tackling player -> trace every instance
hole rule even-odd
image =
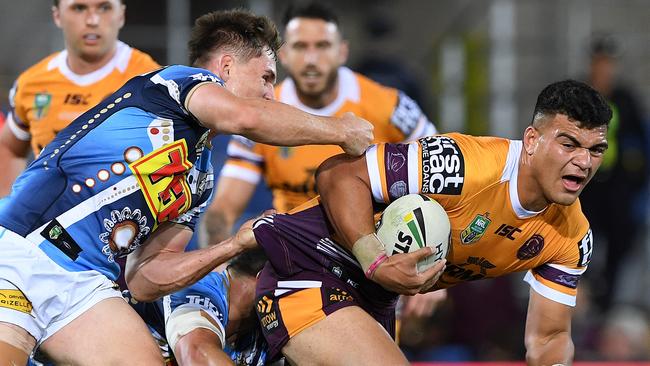
[[[266,343],[259,329],[254,309],[256,277],[266,261],[266,257],[261,249],[255,249],[243,253],[232,259],[224,271],[213,271],[191,286],[151,303],[137,302],[126,290],[124,296],[147,324],[158,341],[168,361],[174,360],[180,365],[232,364],[257,366],[266,364]],[[263,302],[260,307],[267,306]]]
[[[276,98],[280,101],[314,114],[328,116],[340,116],[348,112],[352,112],[374,124],[375,142],[395,142],[408,141],[436,133],[436,129],[416,103],[401,91],[381,85],[343,66],[348,58],[348,43],[343,38],[336,13],[321,3],[314,2],[298,7],[289,7],[284,18],[284,46],[280,49],[279,58],[289,75],[276,89]],[[229,158],[221,172],[214,200],[205,217],[206,227],[213,244],[229,236],[234,225],[246,207],[262,177],[273,192],[273,207],[281,212],[285,212],[316,196],[314,174],[318,166],[326,159],[341,152],[337,146],[317,146],[283,147],[257,143],[241,137],[234,137],[228,147]]]
[[[453,134],[426,137],[407,144],[376,144],[361,158],[339,155],[328,160],[318,169],[317,184],[321,197],[288,214],[278,214],[258,220],[253,227],[257,241],[266,251],[270,261],[259,276],[257,297],[272,299],[274,307],[257,315],[262,319],[270,313],[279,320],[278,326],[262,326],[272,357],[282,352],[292,364],[409,364],[390,337],[394,331],[394,309],[397,293],[413,294],[449,287],[463,282],[495,277],[517,271],[527,271],[525,278],[531,288],[525,334],[528,362],[533,365],[568,364],[572,361],[571,318],[579,280],[591,259],[592,235],[577,198],[598,168],[607,147],[607,128],[612,112],[602,96],[585,84],[570,80],[550,84],[539,95],[531,124],[525,131],[521,141]],[[386,257],[382,244],[374,233],[373,210],[409,193],[425,194],[437,200],[447,211],[451,223],[452,247],[443,273],[444,260],[422,274],[416,271],[416,261],[432,253],[431,248]]]
[[[0,169],[3,173],[0,182],[0,197],[7,195],[15,179],[24,168],[30,145],[34,156],[38,156],[43,148],[65,127],[73,120],[116,90],[132,77],[155,69],[160,66],[148,55],[118,40],[119,30],[124,26],[125,6],[120,0],[53,0],[52,13],[55,24],[63,31],[66,49],[48,56],[22,73],[14,83],[9,99],[11,109],[6,124],[0,133]]]
[[[346,151],[356,155],[363,153],[372,139],[372,125],[350,114],[339,118],[318,117],[272,100],[275,77],[275,55],[280,43],[276,27],[267,19],[242,10],[207,13],[196,21],[189,44],[192,67],[174,65],[136,77],[63,129],[17,180],[10,195],[0,203],[0,294],[6,300],[0,301],[0,364],[24,364],[36,344],[58,364],[161,364],[162,360],[156,345],[143,322],[121,298],[113,283],[120,272],[114,258],[127,255],[126,278],[131,293],[138,300],[151,301],[196,282],[219,264],[256,244],[250,228],[243,227],[235,237],[207,249],[184,252],[198,217],[202,214],[211,194],[213,178],[210,162],[210,136],[216,133],[239,134],[264,143],[288,145],[321,143],[338,144]]]

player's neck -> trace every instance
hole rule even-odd
[[[316,95],[308,95],[303,93],[297,92],[298,97],[301,103],[310,108],[315,109],[320,109],[326,107],[335,101],[338,96],[339,87],[338,86],[338,77],[331,87],[327,88],[323,93]]]
[[[84,75],[98,70],[107,64],[114,56],[117,50],[116,45],[112,50],[99,58],[90,60],[83,57],[79,55],[74,54],[69,51],[66,61],[69,69],[76,74],[80,75]]]
[[[543,190],[534,176],[530,161],[531,157],[523,151],[522,151],[517,174],[517,194],[521,207],[529,211],[535,212],[539,212],[545,209],[549,204],[548,200],[542,195]]]

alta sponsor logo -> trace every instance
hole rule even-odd
[[[422,149],[422,193],[457,195],[461,193],[464,181],[464,158],[460,149],[454,140],[445,136],[431,136],[419,139]]]

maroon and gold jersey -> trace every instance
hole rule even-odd
[[[579,200],[569,206],[552,204],[540,212],[532,212],[521,206],[517,189],[518,168],[523,142],[491,137],[476,137],[459,134],[448,134],[428,137],[406,144],[380,144],[372,146],[366,153],[367,164],[374,201],[388,203],[405,194],[422,193],[435,199],[445,208],[451,223],[452,247],[448,256],[447,268],[437,284],[438,288],[446,288],[462,282],[495,277],[518,271],[528,271],[524,279],[538,293],[559,303],[574,306],[579,278],[586,269],[591,257],[593,240],[588,222],[581,210]]]
[[[18,77],[10,93],[11,112],[8,116],[7,123],[16,137],[24,141],[31,141],[31,146],[35,156],[54,138],[56,134],[84,112],[97,104],[118,89],[127,81],[133,77],[156,69],[160,67],[149,55],[118,41],[115,54],[110,61],[99,69],[88,74],[80,75],[76,74],[67,66],[67,50],[52,54],[28,69]]]
[[[295,86],[291,79],[286,79],[276,90],[277,100],[313,114],[327,116],[341,116],[347,112],[352,112],[356,115],[369,121],[374,125],[375,142],[394,142],[409,141],[436,133],[435,127],[422,112],[419,106],[410,98],[398,90],[383,86],[342,66],[338,73],[338,95],[335,101],[321,109],[312,109],[302,104],[297,96]],[[342,152],[341,147],[330,145],[317,145],[294,147],[280,147],[255,143],[245,138],[237,137],[231,140],[228,149],[229,158],[220,175],[235,178],[257,184],[263,175],[273,194],[273,206],[281,212],[287,211],[316,196],[314,174],[318,166],[326,159]]]

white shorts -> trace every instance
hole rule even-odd
[[[121,293],[114,288],[114,283],[99,272],[93,271],[70,272],[59,266],[33,243],[0,225],[0,321],[14,324],[28,331],[39,344],[96,304],[105,299],[115,297],[121,297]]]

